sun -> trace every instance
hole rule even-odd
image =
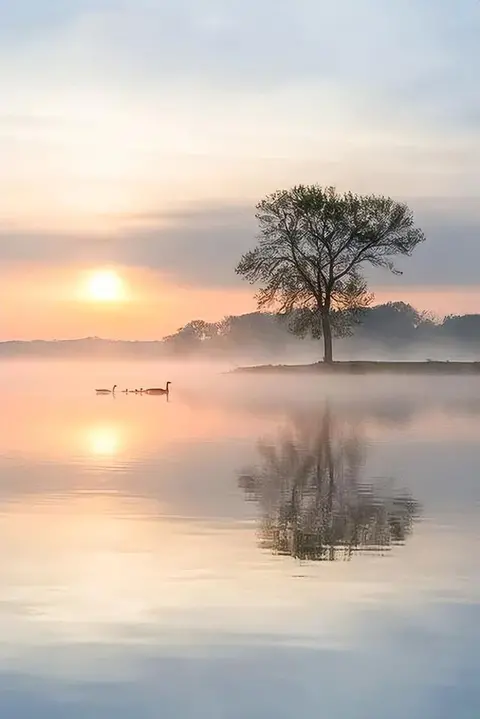
[[[87,283],[87,294],[90,300],[98,302],[118,302],[124,299],[124,286],[121,277],[113,270],[98,270],[92,272],[89,277]]]

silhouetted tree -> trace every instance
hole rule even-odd
[[[308,560],[333,560],[341,556],[348,558],[354,551],[387,549],[394,544],[402,543],[410,532],[418,509],[417,503],[407,493],[392,493],[392,486],[379,487],[364,482],[361,477],[365,451],[365,446],[354,432],[335,422],[327,405],[318,425],[309,416],[295,423],[295,431],[284,432],[277,444],[259,442],[260,465],[239,476],[239,484],[244,490],[248,499],[258,502],[261,514],[260,545],[276,553]]]
[[[188,354],[199,350],[206,341],[211,340],[218,335],[219,328],[218,323],[210,323],[200,319],[191,321],[177,330],[177,332],[164,338],[164,343],[175,351],[181,354]]]
[[[296,341],[278,314],[265,312],[254,312],[238,316],[228,316],[218,322],[207,322],[203,320],[194,320],[182,327],[175,333],[164,338],[155,352],[172,353],[185,356],[201,353],[215,355],[228,353],[238,355],[243,352],[251,356],[255,352],[271,354],[276,356],[292,347]],[[366,308],[362,313],[362,323],[355,329],[353,342],[382,344],[391,347],[397,345],[402,347],[428,343],[433,349],[436,344],[440,347],[447,341],[472,350],[480,345],[480,315],[447,316],[442,323],[427,312],[422,312],[404,302],[390,302]],[[113,353],[118,351],[116,342],[109,348],[109,343],[103,340],[92,338],[75,342],[85,345],[84,352]],[[345,318],[341,311],[331,311],[331,317],[337,335],[342,333],[342,325],[351,330],[351,315],[347,310]],[[127,348],[133,355],[141,351],[147,353],[151,352],[148,343],[136,343]],[[299,308],[289,314],[291,323],[299,326],[306,321]],[[0,348],[5,355],[15,347],[15,343],[4,343]],[[24,345],[32,352],[39,352],[39,343]],[[47,344],[42,352],[55,352],[55,346]],[[62,342],[63,352],[67,351],[68,343]],[[80,352],[78,348],[71,343],[71,351]]]
[[[278,351],[286,347],[288,335],[283,324],[275,314],[255,312],[238,316],[227,316],[219,325],[219,334],[229,348],[234,348],[251,352],[257,349],[265,351]]]
[[[480,315],[470,315],[460,316],[450,315],[445,318],[442,325],[442,334],[451,339],[465,343],[480,343]]]
[[[251,282],[260,284],[257,300],[259,308],[277,307],[281,313],[290,314],[295,311],[292,330],[302,336],[309,332],[315,337],[324,336],[324,361],[333,362],[332,337],[334,333],[344,335],[358,316],[371,302],[372,298],[361,272],[362,266],[368,264],[398,273],[392,262],[392,258],[399,255],[410,255],[418,244],[425,239],[422,230],[415,228],[412,213],[407,206],[383,196],[361,196],[350,193],[340,194],[332,187],[323,188],[317,185],[307,186],[302,185],[271,194],[258,204],[256,216],[260,231],[257,247],[243,255],[235,271]]]
[[[409,304],[402,302],[388,302],[388,303],[369,308],[364,317],[358,334],[376,342],[383,342],[387,344],[398,343],[404,344],[415,341],[426,327],[433,323],[426,313],[417,310]]]

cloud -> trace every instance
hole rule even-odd
[[[94,262],[114,257],[110,250],[110,241],[99,238],[71,234],[35,232],[29,231],[10,231],[5,229],[0,232],[0,263],[38,264],[59,265],[85,261]]]
[[[177,280],[197,284],[229,285],[238,283],[234,269],[242,253],[255,244],[256,227],[252,207],[209,206],[175,215],[167,228],[151,226],[144,230],[131,230],[117,240],[119,253],[126,264],[154,268],[173,274]],[[427,235],[427,241],[416,250],[414,256],[399,262],[405,274],[397,279],[388,273],[378,273],[373,276],[382,278],[384,284],[429,285],[477,285],[480,262],[480,217],[469,211],[469,203],[459,201],[458,205],[439,200],[409,202],[416,210],[417,221]]]
[[[127,231],[117,242],[123,261],[127,264],[152,268],[168,272],[181,282],[205,285],[229,285],[240,284],[234,273],[234,269],[241,256],[254,242],[255,232],[254,210],[250,207],[236,207],[220,205],[196,208],[167,217],[168,225],[163,221],[160,227],[153,222],[144,229]]]
[[[480,262],[480,215],[476,199],[433,198],[423,199],[416,198],[409,201],[410,206],[414,209],[416,221],[426,234],[427,240],[418,247],[411,258],[405,258],[396,263],[404,273],[401,277],[395,277],[389,274],[381,273],[382,284],[393,285],[440,286],[444,285],[465,286],[478,285],[478,269]],[[375,277],[381,277],[378,272]]]
[[[208,85],[220,91],[265,90],[297,84],[306,87],[333,85],[341,87],[354,99],[358,111],[368,112],[372,119],[410,117],[447,127],[462,124],[474,131],[480,108],[478,93],[473,92],[480,53],[477,40],[480,32],[480,12],[477,0],[459,0],[453,7],[437,0],[422,0],[406,7],[403,0],[391,0],[388,4],[375,0],[341,0],[334,4],[326,0],[262,0],[231,0],[227,3],[178,0],[174,3],[157,0],[74,0],[69,4],[56,0],[23,0],[2,5],[2,26],[14,40],[6,48],[21,70],[42,67],[43,72],[67,81],[74,77],[110,83],[123,88],[141,85],[154,92],[168,84]]]
[[[229,286],[240,282],[235,280],[234,268],[242,253],[251,246],[255,233],[253,207],[221,205],[200,207],[163,215],[149,214],[138,216],[123,231],[119,231],[115,236],[103,237],[59,233],[53,234],[9,232],[5,230],[0,233],[0,264],[28,264],[111,263],[157,271],[172,276],[179,283],[207,286]]]
[[[41,263],[50,264],[89,263],[116,263],[134,268],[142,268],[160,272],[171,277],[176,283],[204,287],[220,287],[239,286],[241,281],[233,271],[242,253],[254,245],[256,233],[253,205],[229,205],[220,203],[185,207],[169,214],[155,213],[133,216],[123,229],[114,235],[106,237],[82,235],[27,233],[10,233],[5,230],[0,234],[0,265]],[[480,264],[480,217],[475,208],[475,201],[437,199],[411,201],[418,223],[427,234],[427,241],[417,249],[412,257],[400,261],[399,265],[405,274],[398,279],[388,273],[375,273],[371,276],[384,285],[461,285],[466,286],[478,284],[478,268]]]

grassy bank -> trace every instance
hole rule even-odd
[[[398,374],[421,375],[463,375],[480,374],[480,362],[426,361],[413,362],[401,361],[396,362],[378,361],[342,361],[331,364],[319,363],[303,365],[264,365],[241,367],[234,370],[235,373],[311,373],[334,374]]]

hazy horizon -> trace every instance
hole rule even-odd
[[[276,315],[271,311],[259,310],[254,305],[249,312],[229,313],[223,315],[213,312],[211,317],[200,314],[190,317],[183,325],[175,326],[171,332],[164,334],[157,334],[145,337],[128,336],[116,335],[104,336],[92,334],[72,335],[43,337],[35,334],[31,337],[19,336],[2,337],[0,333],[0,343],[17,342],[21,343],[36,342],[52,342],[90,340],[98,340],[114,342],[141,342],[148,343],[161,342],[178,332],[185,326],[192,322],[199,320],[214,324],[219,323],[230,317],[246,317],[257,314]],[[373,301],[367,311],[378,309],[393,302],[408,305],[414,310],[432,321],[437,325],[441,325],[444,321],[450,317],[480,316],[480,312],[473,312],[457,313],[450,311],[442,315],[436,314],[424,308],[412,305],[402,299],[394,300],[388,299],[384,302]],[[358,327],[362,327],[362,319],[359,317]],[[286,331],[288,331],[288,321],[283,324]],[[292,333],[292,340],[296,339]],[[317,343],[319,340],[311,340]]]

